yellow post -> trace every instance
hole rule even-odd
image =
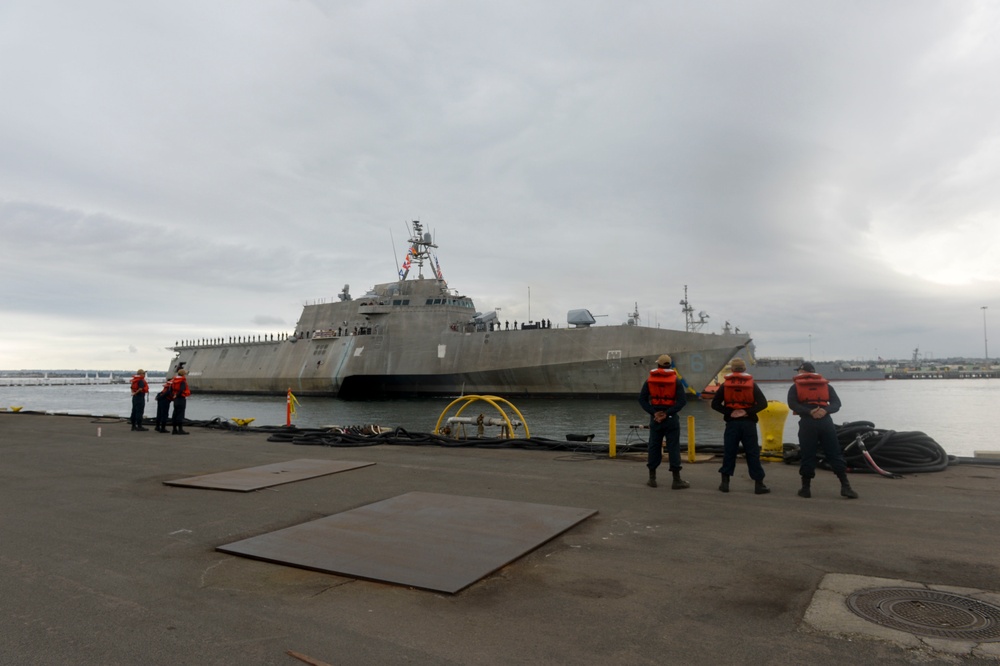
[[[616,414],[610,414],[609,419],[609,458],[616,458]]]
[[[785,403],[778,401],[768,401],[767,408],[758,413],[758,417],[761,431],[762,447],[761,460],[783,462],[783,435],[785,422],[790,410]]]
[[[687,416],[688,444],[688,463],[695,463],[695,417],[692,415]]]

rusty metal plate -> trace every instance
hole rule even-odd
[[[374,465],[370,462],[358,462],[309,459],[297,459],[291,461],[198,476],[164,482],[165,485],[190,487],[247,492],[264,488]]]
[[[319,571],[449,593],[456,593],[595,514],[597,510],[421,492],[412,492],[317,520],[218,547],[218,551]]]

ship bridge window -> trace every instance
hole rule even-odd
[[[405,305],[409,305],[409,299],[396,299],[391,303],[395,306]]]

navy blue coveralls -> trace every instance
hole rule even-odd
[[[760,461],[760,447],[757,429],[758,418],[757,413],[767,408],[767,400],[759,386],[754,382],[753,389],[754,405],[744,410],[748,413],[744,417],[734,418],[730,415],[735,409],[725,404],[725,381],[714,394],[711,408],[723,414],[726,424],[723,437],[724,449],[722,465],[719,470],[720,474],[733,476],[740,444],[742,441],[749,475],[754,481],[763,481],[765,473]]]
[[[799,402],[796,387],[793,383],[789,390],[787,400],[790,410],[800,417],[798,435],[801,459],[800,466],[800,476],[805,479],[812,479],[815,475],[817,449],[821,446],[826,459],[838,477],[845,478],[846,465],[836,432],[836,428],[830,415],[837,412],[841,407],[841,402],[832,385],[827,385],[829,404],[823,407],[827,413],[822,419],[814,419],[810,413],[816,406]]]
[[[682,470],[680,451],[680,431],[678,413],[686,404],[686,399],[682,381],[678,375],[674,405],[651,405],[648,380],[644,383],[640,392],[639,403],[643,409],[650,415],[647,466],[651,472],[655,472],[662,460],[662,447],[665,438],[671,472]],[[659,411],[666,411],[667,417],[664,421],[657,423],[654,418],[654,414]]]

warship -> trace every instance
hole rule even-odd
[[[191,391],[204,393],[283,394],[289,390],[300,395],[330,396],[350,400],[422,396],[457,396],[473,394],[504,396],[635,397],[660,354],[669,354],[688,386],[700,391],[750,339],[747,334],[672,330],[641,325],[637,309],[624,323],[597,326],[595,316],[588,309],[569,310],[565,327],[547,321],[529,322],[509,329],[494,310],[478,312],[472,299],[449,287],[444,280],[432,235],[417,221],[410,224],[407,254],[394,281],[375,285],[370,291],[355,299],[346,284],[336,300],[306,304],[292,334],[184,341],[169,349],[175,352],[167,373],[186,367]]]

